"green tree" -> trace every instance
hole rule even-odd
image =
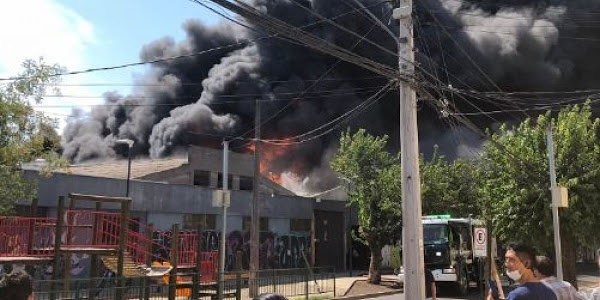
[[[531,242],[540,250],[549,255],[553,255],[553,235],[550,185],[546,143],[546,129],[548,122],[552,122],[555,131],[554,135],[557,178],[558,183],[569,188],[569,208],[560,209],[562,247],[565,279],[576,285],[575,265],[577,248],[582,245],[596,245],[600,239],[600,231],[592,229],[600,227],[600,157],[600,142],[598,135],[600,120],[592,117],[590,106],[588,104],[581,106],[574,106],[562,109],[554,119],[549,112],[533,120],[529,119],[514,127],[502,126],[486,145],[482,163],[483,177],[482,192],[495,228],[495,232],[502,241],[521,240]]]
[[[340,141],[340,147],[338,152],[331,163],[332,169],[340,174],[348,182],[345,187],[350,203],[356,203],[358,207],[359,224],[361,237],[370,248],[371,256],[368,281],[376,284],[380,282],[381,278],[382,247],[387,244],[391,244],[398,240],[401,236],[401,181],[399,159],[386,151],[388,137],[373,137],[360,128],[353,136],[348,132],[342,134]]]
[[[55,75],[63,70],[57,65],[46,65],[41,58],[39,61],[29,60],[23,63],[24,71],[16,79],[5,84],[0,84],[0,214],[12,213],[15,201],[23,199],[32,199],[35,195],[35,186],[24,178],[19,166],[36,158],[44,158],[50,163],[48,169],[65,163],[57,157],[56,151],[59,144],[59,138],[54,129],[55,125],[53,121],[42,114],[35,111],[29,101],[40,102],[46,90],[60,79]]]
[[[467,217],[470,213],[474,217],[479,217],[482,215],[481,198],[479,187],[480,174],[477,161],[460,158],[452,162],[448,162],[444,156],[439,154],[436,147],[430,161],[421,156],[420,163],[422,183],[422,202],[424,215],[437,214],[449,214],[459,217]]]

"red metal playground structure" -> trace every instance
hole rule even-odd
[[[68,286],[69,278],[70,259],[65,259],[63,264],[59,263],[61,255],[76,253],[90,254],[91,258],[90,277],[98,277],[97,265],[101,262],[119,277],[161,276],[169,273],[174,276],[178,270],[185,269],[197,274],[200,282],[215,282],[218,263],[218,253],[214,251],[201,251],[201,230],[181,232],[176,223],[170,232],[161,232],[149,225],[143,224],[129,217],[131,198],[70,194],[69,197],[60,197],[57,209],[57,218],[23,217],[16,216],[0,217],[0,264],[22,263],[31,264],[46,264],[53,263],[53,279],[62,278]],[[78,208],[77,204],[82,202],[89,204]],[[95,209],[91,207],[90,203],[95,203]],[[64,206],[69,199],[69,206]],[[118,284],[125,284],[121,279]]]

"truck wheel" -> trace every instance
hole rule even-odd
[[[466,269],[462,268],[459,274],[458,280],[456,283],[456,290],[458,294],[462,296],[467,295],[469,286],[468,273],[467,275]]]

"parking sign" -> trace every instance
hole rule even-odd
[[[477,257],[486,257],[487,255],[487,232],[485,227],[477,227],[475,228],[474,229],[474,237],[473,235],[474,241],[474,256]]]

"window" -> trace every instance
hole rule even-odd
[[[259,223],[259,231],[269,231],[269,229],[268,224],[269,226],[268,218],[264,217],[261,217]],[[250,231],[251,225],[251,219],[249,216],[245,216],[243,220],[243,230],[246,231]]]
[[[290,222],[290,231],[306,232],[310,232],[311,228],[311,219],[291,219]]]
[[[250,177],[240,176],[239,183],[239,189],[242,190],[253,190],[253,179]]]
[[[223,175],[222,173],[218,173],[218,177],[217,188],[223,188]],[[230,173],[229,175],[228,178],[228,189],[230,189],[231,190],[233,186],[233,177]]]
[[[183,222],[183,229],[196,230],[199,226],[203,226],[205,230],[216,230],[216,215],[210,214],[185,214]]]
[[[195,170],[194,171],[193,185],[203,186],[207,187],[210,186],[210,172],[207,171]]]

